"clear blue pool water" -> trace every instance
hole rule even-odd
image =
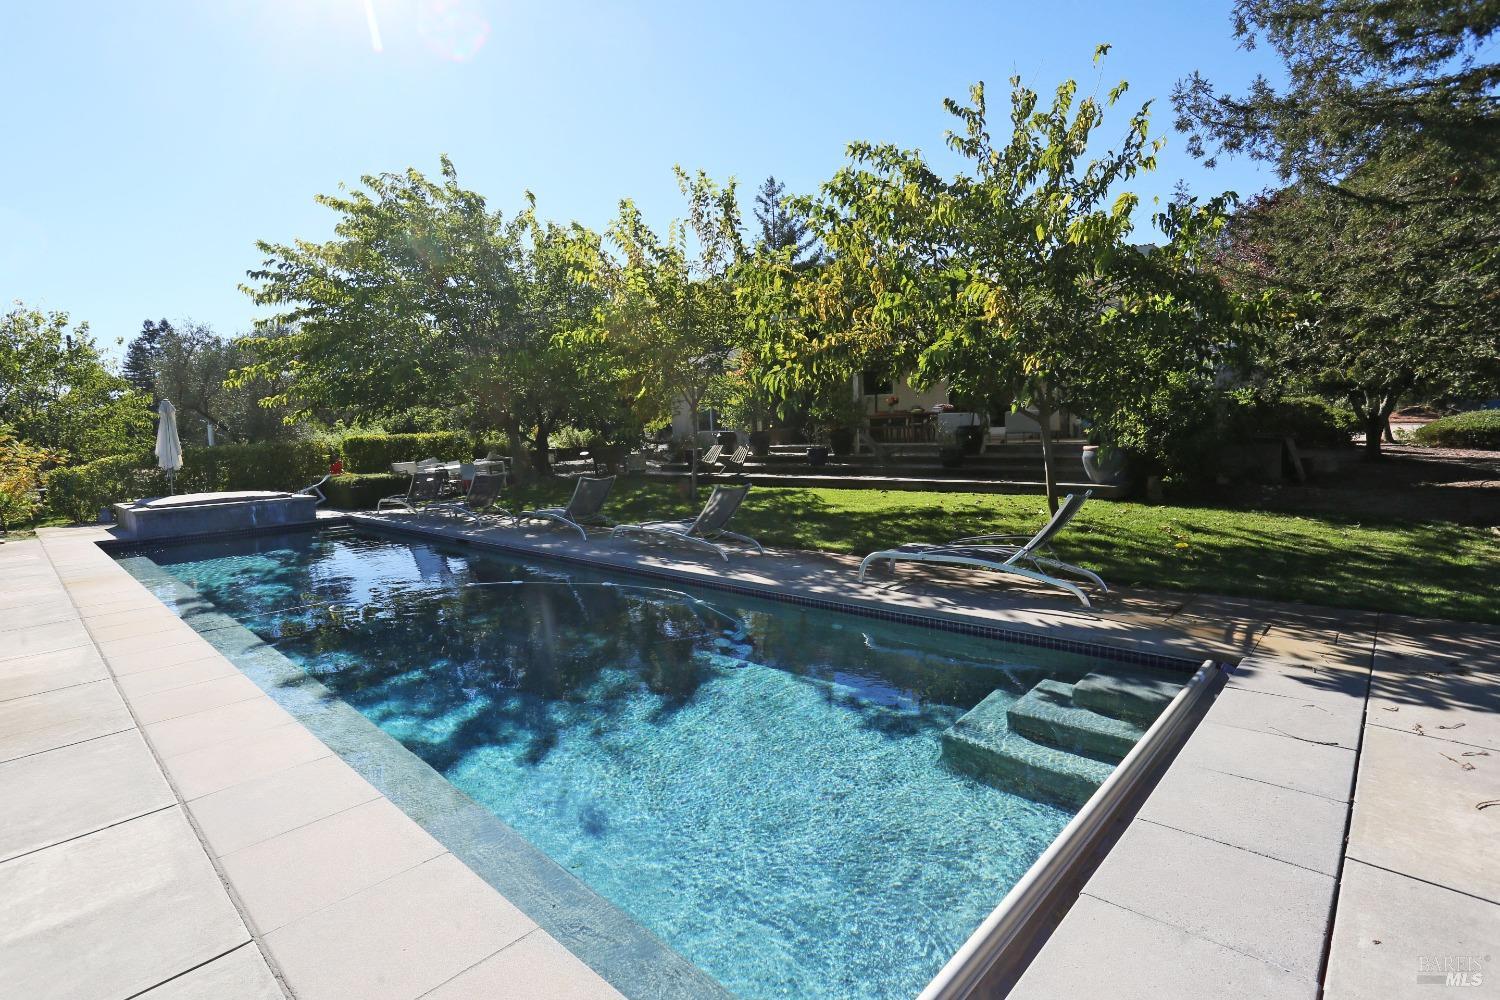
[[[940,762],[940,731],[997,687],[1021,694],[1037,677],[1016,667],[1041,664],[1062,677],[1086,673],[1085,658],[710,591],[683,591],[460,549],[334,530],[154,549],[145,555],[261,637],[539,848],[738,996],[908,998],[920,990],[1063,827],[1072,814],[959,776]]]

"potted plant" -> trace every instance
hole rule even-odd
[[[768,430],[757,430],[750,433],[748,443],[754,456],[758,458],[764,458],[770,455],[772,439],[772,432]]]
[[[955,433],[957,445],[965,455],[976,455],[980,454],[988,429],[987,425],[983,426],[976,424],[957,428]]]
[[[829,447],[821,444],[813,444],[808,446],[807,455],[808,465],[815,468],[821,468],[827,464],[829,456]]]
[[[944,429],[939,431],[937,438],[939,446],[939,460],[942,467],[946,469],[957,469],[963,467],[965,456],[965,451],[961,444],[955,429]]]
[[[1088,435],[1088,441],[1082,449],[1082,462],[1085,473],[1090,482],[1106,485],[1122,485],[1127,479],[1127,464],[1125,452],[1111,444],[1105,443],[1100,435],[1092,431]]]

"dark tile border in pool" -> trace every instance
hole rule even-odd
[[[1021,629],[961,620],[953,617],[871,606],[863,603],[788,593],[774,588],[736,584],[717,579],[701,579],[647,566],[623,566],[563,553],[540,552],[528,546],[507,544],[495,539],[445,533],[353,513],[326,517],[305,525],[250,529],[234,532],[186,536],[162,542],[106,541],[99,544],[113,554],[177,544],[199,543],[215,539],[275,534],[329,527],[355,527],[378,534],[399,535],[459,546],[470,546],[538,560],[612,571],[819,609],[1035,647],[1078,654],[1192,675],[1208,657],[1181,657],[1080,640],[1038,635]]]
[[[441,774],[253,632],[141,553],[159,546],[115,543],[106,544],[119,564],[280,705],[461,861],[624,995],[642,1000],[730,1000],[729,992],[649,930],[548,857],[507,824],[452,785]],[[283,529],[234,532],[235,536],[285,533]],[[232,536],[215,534],[190,539],[199,542]]]

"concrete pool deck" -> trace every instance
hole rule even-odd
[[[432,517],[360,515],[356,520],[673,577],[911,611],[1164,656],[1239,661],[1206,716],[1013,990],[1012,996],[1430,997],[1429,976],[1480,972],[1485,984],[1464,995],[1500,995],[1500,870],[1494,863],[1500,808],[1475,808],[1500,793],[1500,628],[1184,594],[1124,593],[1095,610],[1011,586],[960,586],[929,573],[905,572],[854,582],[854,560],[799,552],[721,560],[680,549],[488,526]],[[97,546],[105,530],[45,529],[37,541],[0,545],[0,666],[0,790],[12,818],[0,834],[0,982],[28,997],[310,997],[617,996],[616,992],[368,784]]]

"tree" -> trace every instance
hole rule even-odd
[[[154,323],[150,320],[143,321],[142,329],[131,341],[127,347],[121,372],[124,378],[140,393],[155,398],[157,392],[155,382],[160,360],[162,338],[174,331],[169,322],[164,318]]]
[[[594,340],[619,358],[643,424],[669,419],[679,403],[686,407],[695,430],[703,407],[744,337],[746,319],[735,295],[734,270],[746,258],[733,180],[721,188],[701,171],[691,177],[678,166],[676,179],[690,206],[687,221],[673,221],[664,239],[651,230],[632,201],[622,200],[619,217],[607,233],[621,255],[619,259],[601,253],[593,258],[594,273],[610,297]],[[696,492],[696,464],[692,471],[692,488]]]
[[[1133,114],[1118,146],[1092,160],[1085,159],[1105,111],[1127,91],[1121,82],[1102,103],[1091,96],[1075,103],[1076,84],[1060,85],[1049,107],[1013,77],[1009,137],[1002,143],[991,139],[983,84],[973,87],[970,105],[944,101],[960,125],[947,140],[969,167],[951,180],[935,174],[918,152],[861,142],[850,145],[850,162],[813,198],[799,202],[833,259],[800,280],[779,260],[757,282],[759,289],[780,289],[792,302],[761,301],[775,341],[766,352],[774,380],[825,379],[828,368],[855,372],[875,358],[907,368],[923,383],[946,379],[955,390],[984,398],[1015,397],[1034,412],[1041,427],[1047,497],[1054,511],[1058,505],[1051,416],[1065,407],[1106,425],[1114,407],[1179,367],[1211,365],[1233,339],[1230,329],[1239,319],[1237,301],[1215,283],[1169,267],[1194,258],[1182,249],[1156,257],[1128,244],[1137,197],[1116,188],[1153,166],[1161,141],[1149,136],[1149,103]],[[1222,220],[1222,199],[1205,206],[1181,205],[1166,215],[1180,239],[1197,241]]]
[[[1300,182],[1250,203],[1236,216],[1222,264],[1231,279],[1246,289],[1270,289],[1300,305],[1300,321],[1280,327],[1261,363],[1272,375],[1347,402],[1362,419],[1367,455],[1378,458],[1391,413],[1402,399],[1414,393],[1441,395],[1483,394],[1500,382],[1500,288],[1496,275],[1478,265],[1479,249],[1466,255],[1471,266],[1455,267],[1455,229],[1480,225],[1468,214],[1411,205],[1394,211],[1387,204],[1346,197],[1317,183]],[[1344,183],[1351,190],[1390,183],[1372,165]]]
[[[763,183],[756,196],[755,216],[760,228],[759,247],[772,252],[788,252],[792,266],[803,267],[815,264],[819,256],[817,238],[811,231],[808,221],[789,206],[784,184],[771,175]]]
[[[1281,91],[1260,75],[1242,96],[1221,94],[1198,72],[1179,82],[1174,92],[1179,128],[1188,133],[1192,153],[1247,155],[1274,164],[1283,180],[1299,179],[1337,185],[1377,156],[1405,156],[1407,142],[1440,151],[1454,169],[1492,170],[1500,149],[1500,67],[1486,43],[1500,30],[1500,6],[1488,0],[1239,0],[1234,11],[1234,33],[1248,49],[1266,41],[1281,59],[1288,81]],[[1451,173],[1436,173],[1409,187],[1402,199],[1464,198]]]
[[[1234,228],[1235,250],[1228,263],[1238,280],[1300,298],[1304,323],[1284,330],[1266,364],[1282,376],[1348,399],[1365,419],[1367,455],[1378,458],[1388,415],[1404,394],[1419,390],[1443,395],[1496,383],[1496,311],[1500,293],[1500,68],[1487,44],[1500,28],[1500,5],[1472,0],[1239,0],[1235,15],[1236,34],[1249,46],[1268,40],[1286,68],[1287,83],[1281,90],[1259,77],[1242,96],[1220,94],[1199,73],[1179,83],[1174,95],[1179,126],[1190,133],[1190,149],[1203,156],[1243,155],[1274,164],[1285,188],[1248,206]]]
[[[277,387],[263,377],[243,380],[232,378],[236,372],[254,364],[254,353],[247,338],[227,338],[216,335],[208,325],[186,322],[177,328],[168,327],[155,346],[155,391],[175,402],[185,437],[205,439],[207,427],[213,427],[216,440],[247,442],[281,439],[292,433],[284,406],[262,405],[263,398],[276,395]]]
[[[245,288],[258,304],[281,308],[262,328],[277,333],[248,343],[258,357],[235,378],[284,379],[285,391],[267,399],[301,413],[320,405],[369,421],[395,418],[416,407],[436,407],[458,415],[473,429],[503,428],[521,469],[526,467],[525,441],[532,436],[543,464],[548,433],[580,409],[587,410],[603,388],[590,380],[589,360],[569,350],[563,333],[594,310],[594,290],[579,280],[573,260],[599,239],[581,227],[539,223],[532,200],[512,218],[488,210],[483,196],[459,186],[453,165],[445,156],[439,182],[416,171],[363,177],[361,190],[317,199],[340,215],[334,238],[324,243],[258,244],[268,258]]]
[[[30,310],[18,303],[0,318],[0,425],[7,425],[18,440],[76,463],[129,451],[150,441],[153,426],[148,399],[106,367],[85,323],[71,326],[67,313]]]

